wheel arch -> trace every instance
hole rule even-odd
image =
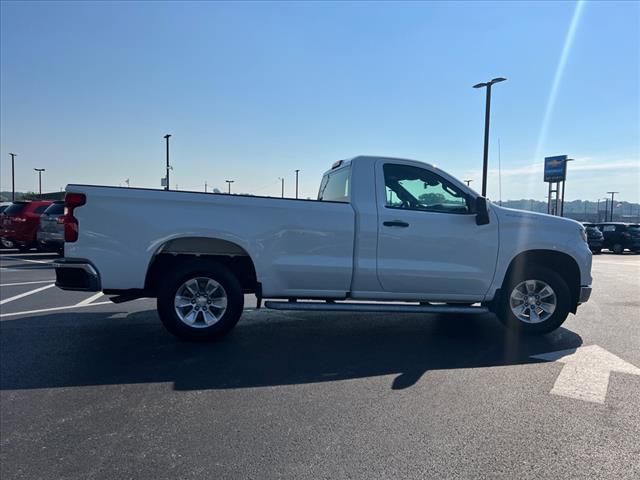
[[[512,276],[522,273],[529,265],[535,265],[548,268],[559,274],[566,282],[571,294],[571,312],[576,313],[580,292],[580,270],[577,262],[573,257],[566,253],[554,250],[548,250],[540,249],[538,250],[527,250],[519,253],[512,259],[506,272],[502,284],[502,294],[507,294],[504,290],[507,283]]]
[[[232,241],[220,238],[193,236],[186,236],[167,240],[158,247],[149,262],[145,279],[145,290],[150,293],[155,294],[158,288],[158,283],[164,272],[190,259],[199,258],[205,265],[208,261],[224,265],[236,275],[245,293],[259,292],[259,285],[254,261],[244,247]]]

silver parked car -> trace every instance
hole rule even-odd
[[[37,239],[38,249],[42,251],[54,251],[62,255],[64,251],[64,226],[63,222],[64,212],[64,201],[56,201],[49,206],[41,215],[40,222],[37,234]]]
[[[7,239],[1,238],[0,239],[0,248],[14,248],[14,246],[13,242]],[[0,226],[2,223],[2,221],[1,216],[2,218],[4,212],[12,203],[13,202],[0,202]]]

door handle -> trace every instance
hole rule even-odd
[[[384,226],[393,227],[409,227],[409,223],[402,221],[397,220],[393,221],[384,221],[383,224]]]

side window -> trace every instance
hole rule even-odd
[[[318,196],[318,200],[325,201],[343,202],[348,203],[350,200],[350,167],[346,167],[328,173],[323,178]]]
[[[39,206],[34,209],[34,213],[37,214],[41,214],[50,206],[48,205],[43,205]]]
[[[460,190],[445,179],[430,171],[422,168],[407,165],[385,164],[383,168],[385,181],[386,207],[447,213],[469,213],[470,209],[466,195]]]
[[[615,226],[613,225],[605,225],[602,230],[604,232],[611,232],[615,231]]]

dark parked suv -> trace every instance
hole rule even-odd
[[[600,254],[603,247],[604,241],[604,236],[602,232],[597,225],[590,223],[583,223],[587,236],[588,245],[593,254]]]
[[[36,246],[36,235],[39,225],[40,216],[52,202],[50,201],[33,201],[31,202],[15,202],[5,209],[1,217],[0,236],[4,242],[10,242],[22,251],[25,251]]]
[[[63,255],[64,247],[64,201],[56,201],[45,210],[40,218],[40,223],[37,235],[38,249],[44,251],[54,251]]]
[[[630,224],[618,222],[610,222],[608,223],[602,223],[597,225],[604,235],[603,247],[608,249],[617,254],[622,253],[626,249],[640,254],[640,225],[636,224]]]

